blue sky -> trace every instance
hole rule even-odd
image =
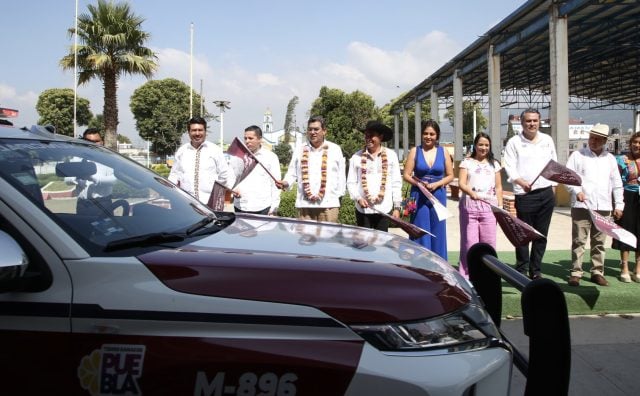
[[[501,20],[522,5],[525,1],[502,0],[480,1],[459,0],[439,1],[411,0],[398,1],[384,0],[325,0],[321,1],[289,0],[260,1],[256,0],[217,1],[193,0],[135,0],[129,2],[134,12],[147,20],[141,26],[152,35],[148,45],[158,54],[160,67],[154,79],[176,78],[189,84],[190,22],[194,23],[194,48],[193,87],[199,92],[201,79],[208,110],[218,114],[211,101],[221,98],[232,102],[224,117],[225,142],[241,134],[245,127],[252,124],[262,125],[264,110],[271,108],[275,129],[283,126],[287,103],[295,95],[301,99],[296,111],[298,124],[303,125],[312,102],[323,85],[349,92],[360,90],[372,96],[379,107],[416,85]],[[36,123],[38,118],[35,108],[38,95],[47,88],[73,88],[73,72],[62,72],[58,64],[72,42],[66,30],[74,25],[75,0],[25,0],[3,2],[0,29],[3,41],[0,68],[0,106],[20,109],[20,116],[14,123],[21,126]],[[119,83],[120,132],[139,142],[128,101],[133,91],[145,82],[145,78],[124,76]],[[102,113],[102,81],[96,80],[78,88],[78,94],[90,100],[93,113]],[[210,138],[218,142],[220,125],[216,122],[210,126]],[[86,13],[86,5],[96,1],[79,0],[79,13]]]

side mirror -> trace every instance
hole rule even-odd
[[[10,235],[5,232],[0,230],[0,250],[2,253],[0,256],[0,292],[12,291],[14,283],[24,275],[29,263],[28,258],[20,246]]]

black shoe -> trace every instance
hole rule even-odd
[[[535,274],[534,273],[531,277],[532,280],[542,279],[543,278],[541,274],[539,273]]]

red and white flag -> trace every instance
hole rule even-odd
[[[600,231],[609,236],[634,248],[637,248],[637,239],[635,235],[621,227],[608,217],[605,217],[593,210],[589,209],[590,215],[595,227]]]
[[[564,166],[553,160],[549,160],[539,175],[534,181],[540,176],[553,181],[563,184],[568,185],[581,186],[582,180],[580,176],[574,171]]]
[[[493,213],[504,234],[512,244],[515,247],[523,246],[534,240],[541,238],[545,238],[545,236],[528,224],[512,215],[508,212],[485,201],[482,201],[490,205]]]

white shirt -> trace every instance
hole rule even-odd
[[[504,156],[504,161],[505,169],[508,175],[508,179],[513,185],[514,194],[521,195],[525,193],[522,187],[512,181],[521,178],[530,183],[538,176],[549,160],[557,161],[557,156],[554,143],[551,136],[538,131],[533,141],[529,140],[521,133],[509,139],[506,146]],[[558,184],[540,176],[531,187],[532,190],[544,188]]]
[[[470,157],[467,157],[460,163],[459,168],[467,169],[467,184],[472,190],[476,192],[479,198],[486,200],[495,205],[498,203],[497,199],[495,186],[496,174],[502,169],[499,163],[494,160],[493,167],[488,161],[482,162]],[[461,200],[467,199],[467,194],[463,193]]]
[[[597,155],[587,147],[573,152],[570,156],[567,162],[567,167],[573,170],[581,176],[582,180],[582,186],[566,186],[571,193],[572,208],[587,208],[595,210],[612,211],[612,192],[615,203],[615,209],[624,210],[623,191],[623,185],[616,161],[614,156],[605,150]],[[579,192],[583,192],[588,200],[584,202],[577,201],[576,197]]]
[[[198,149],[194,148],[190,142],[183,145],[178,149],[175,155],[175,161],[168,178],[170,181],[176,184],[182,189],[199,199],[202,203],[207,204],[215,181],[232,188],[235,178],[229,167],[222,151],[218,146],[211,142],[205,140]],[[198,150],[200,150],[199,166],[198,173],[198,179],[195,178],[196,170],[196,155]],[[197,181],[199,189],[194,189]]]
[[[307,142],[296,149],[293,155],[284,179],[288,184],[290,189],[293,183],[297,183],[297,189],[296,208],[329,208],[340,207],[340,197],[344,195],[346,182],[345,165],[345,160],[340,147],[334,143],[326,141],[316,150]],[[328,148],[327,155],[327,168],[326,173],[327,177],[324,196],[321,200],[312,202],[306,199],[303,186],[301,163],[304,147],[309,148],[308,163],[309,171],[308,169],[309,183],[312,194],[317,195],[320,189],[321,183],[321,171],[323,147],[325,144]]]
[[[371,214],[376,212],[369,208],[362,208],[357,201],[361,198],[366,198],[362,184],[362,158],[363,154],[367,156],[366,171],[366,176],[369,195],[374,198],[377,197],[381,187],[382,175],[382,150],[386,151],[387,161],[387,178],[384,199],[379,203],[374,205],[374,208],[385,213],[389,213],[394,206],[400,207],[402,199],[402,179],[398,159],[396,153],[392,150],[382,147],[378,154],[373,159],[368,152],[364,154],[365,150],[360,150],[353,155],[349,162],[349,170],[347,178],[347,189],[351,198],[355,201],[356,210],[362,213]]]
[[[253,170],[233,189],[242,195],[238,198],[234,198],[234,206],[239,209],[246,211],[260,211],[270,206],[270,213],[274,212],[278,207],[280,202],[280,191],[276,186],[274,181],[260,164],[256,164]],[[277,155],[270,151],[260,147],[254,154],[258,161],[267,168],[272,175],[279,181],[281,176],[280,164]]]

